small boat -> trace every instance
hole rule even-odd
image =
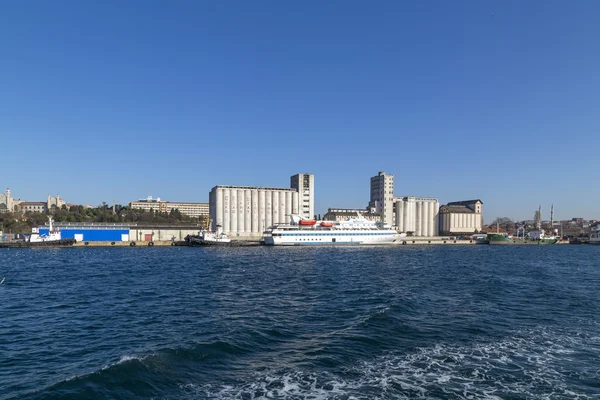
[[[197,235],[186,238],[189,245],[193,246],[204,245],[231,245],[231,239],[226,235],[222,232],[220,224],[217,227],[217,232],[213,232],[202,229]]]
[[[316,224],[316,220],[310,219],[303,219],[299,221],[299,225],[304,226],[313,226]]]
[[[329,221],[322,221],[320,224],[321,227],[333,227],[333,222]]]
[[[60,230],[53,228],[53,221],[51,216],[49,216],[49,230],[48,234],[39,234],[37,228],[32,228],[32,233],[25,238],[25,240],[17,240],[9,242],[0,242],[0,248],[18,248],[41,247],[70,247],[77,241],[74,239],[62,239]]]
[[[228,236],[223,233],[218,233],[206,231],[202,231],[200,237],[200,241],[201,239],[202,244],[209,245],[228,244],[232,241]]]

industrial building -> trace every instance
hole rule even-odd
[[[61,235],[63,239],[74,239],[80,242],[93,242],[97,241],[112,242],[134,242],[173,241],[183,241],[187,235],[196,235],[201,228],[199,224],[149,224],[127,223],[55,223],[53,226],[61,231]],[[37,228],[37,231],[41,234],[48,234],[49,226],[45,225]]]
[[[314,218],[314,174],[296,174],[290,178],[290,188],[279,188],[220,185],[213,187],[209,195],[209,205],[211,224],[211,229],[215,232],[219,225],[225,234],[234,237],[259,238],[271,225],[289,222],[289,214],[297,214],[309,218]]]
[[[384,172],[379,172],[377,176],[371,178],[369,208],[374,208],[375,213],[382,215],[380,220],[390,225],[394,225],[393,211],[394,213],[394,176],[387,174]]]
[[[298,192],[293,189],[270,188],[239,186],[218,186],[213,188],[209,195],[211,222],[212,231],[217,231],[217,225],[221,226],[224,233],[231,236],[238,236],[253,237],[260,236],[269,227],[275,224],[289,222],[289,214],[299,214],[300,205]]]
[[[314,217],[315,213],[314,206],[314,174],[298,174],[291,177],[290,187],[299,193],[299,214],[304,217],[309,219]]]
[[[482,207],[483,203],[480,199],[472,200],[453,202],[447,204],[440,207],[439,212],[440,229],[439,230],[441,235],[450,235],[471,234],[481,231],[483,226]]]
[[[164,213],[169,213],[173,210],[178,210],[182,214],[194,218],[205,217],[209,215],[209,204],[207,203],[173,202],[165,201],[158,198],[154,199],[151,195],[145,199],[141,199],[137,201],[128,203],[132,209],[142,209],[146,211],[150,211]]]
[[[66,223],[68,224],[55,223],[53,226],[61,231],[61,237],[64,239],[74,239],[78,241],[129,241],[129,224],[80,223],[74,224]],[[38,228],[38,232],[41,234],[48,234],[49,228],[48,226],[43,226]]]
[[[434,236],[438,236],[439,232],[439,210],[440,208],[438,199],[433,198],[411,197],[395,197],[395,224],[396,228],[399,232],[403,232],[413,236],[424,236],[429,237]]]

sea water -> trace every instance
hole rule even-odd
[[[124,248],[0,249],[0,313],[0,399],[381,399],[411,398],[444,399],[595,399],[600,398],[600,246],[443,246],[281,248],[277,247],[220,248]]]

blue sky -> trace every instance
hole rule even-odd
[[[377,2],[341,1],[284,2],[280,1],[117,1],[87,2],[65,1],[0,2],[0,187],[10,187],[15,196],[31,202],[58,193],[69,202],[97,205],[103,201],[124,203],[150,195],[174,201],[208,201],[208,191],[217,184],[288,187],[290,176],[301,171],[315,173],[317,213],[324,213],[328,207],[364,207],[369,199],[369,178],[381,170],[395,175],[396,195],[435,196],[442,202],[482,198],[486,222],[503,215],[518,219],[531,218],[540,203],[548,217],[550,205],[555,204],[557,218],[600,218],[598,157],[600,112],[600,3],[593,1],[460,1]]]

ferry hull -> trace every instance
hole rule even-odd
[[[372,234],[373,237],[365,238],[358,235],[338,234],[319,234],[290,236],[266,236],[263,244],[273,246],[342,246],[365,245],[389,245],[401,242],[402,238],[398,235],[393,233],[391,234]]]

